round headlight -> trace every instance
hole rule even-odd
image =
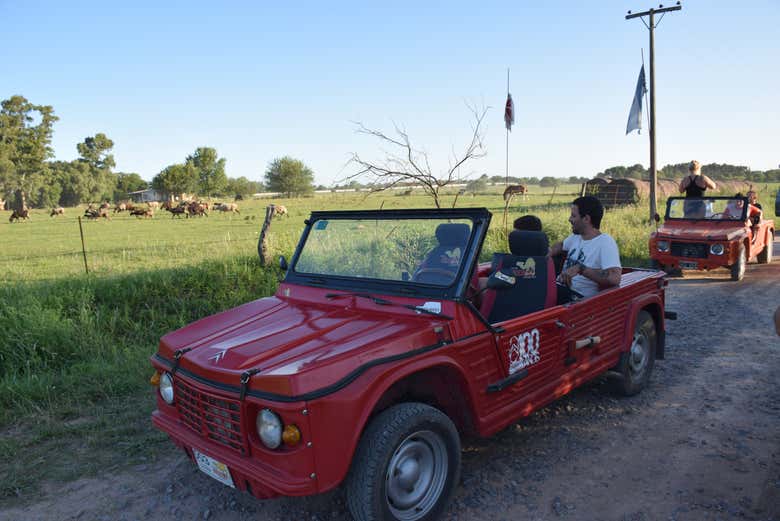
[[[174,389],[173,385],[172,376],[166,372],[160,377],[159,388],[160,395],[165,402],[169,404],[173,404],[174,398]]]
[[[710,246],[710,253],[714,255],[722,255],[724,252],[724,248],[723,244],[714,244]]]
[[[662,252],[666,252],[669,251],[669,241],[661,240],[660,239],[657,243],[657,247],[658,251]]]
[[[258,415],[256,421],[257,432],[264,445],[271,449],[275,449],[281,444],[283,428],[281,420],[278,415],[268,409],[263,409]]]

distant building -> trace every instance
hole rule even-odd
[[[161,201],[165,199],[163,194],[154,189],[150,188],[149,189],[141,190],[133,192],[127,193],[133,202],[138,202],[140,203],[154,201]]]

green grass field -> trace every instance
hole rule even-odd
[[[257,258],[257,240],[266,206],[272,202],[285,205],[291,216],[274,220],[269,241],[274,254],[292,255],[305,219],[313,209],[432,208],[432,200],[420,194],[402,196],[389,192],[373,194],[353,193],[318,195],[311,198],[240,201],[241,216],[212,213],[208,218],[176,219],[161,211],[150,221],[125,214],[112,215],[112,221],[83,221],[89,275],[85,274],[78,220],[84,208],[68,208],[64,217],[51,218],[45,210],[33,210],[30,221],[8,224],[6,211],[0,225],[3,248],[0,261],[0,503],[34,492],[42,477],[69,479],[77,460],[80,475],[149,458],[169,447],[147,420],[154,403],[148,381],[151,371],[148,359],[155,351],[159,336],[194,320],[274,292],[282,274],[277,267],[262,267]],[[539,215],[552,242],[563,239],[571,231],[568,222],[569,204],[579,186],[559,186],[554,197],[550,188],[532,187],[528,199],[514,198],[507,219],[508,224],[524,213]],[[648,224],[646,207],[624,207],[607,212],[601,229],[617,239],[624,265],[647,265],[647,238],[653,227]],[[507,251],[500,186],[494,194],[459,196],[457,207],[486,207],[495,214],[482,256],[488,260],[493,251]],[[763,189],[759,195],[768,216],[773,217],[776,184]],[[444,196],[444,205],[452,205],[455,194]]]

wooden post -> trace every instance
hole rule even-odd
[[[82,222],[82,218],[80,215],[78,218],[81,240],[83,257],[84,261],[85,271],[87,275],[89,273],[88,269],[86,253],[85,248],[85,244],[83,232]]]
[[[266,266],[270,265],[272,261],[267,242],[267,238],[276,209],[275,205],[269,205],[266,209],[265,219],[263,223],[258,243],[258,253],[261,265]]]

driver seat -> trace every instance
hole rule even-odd
[[[453,280],[461,263],[461,258],[465,250],[471,230],[466,223],[442,223],[437,226],[435,233],[438,244],[434,249],[429,252],[414,274],[413,279],[418,282],[445,285],[450,284]],[[436,270],[439,272],[423,272],[426,270]],[[445,273],[451,271],[451,276]]]
[[[557,295],[555,283],[555,271],[553,260],[549,255],[548,239],[545,232],[521,230],[514,230],[509,235],[510,254],[494,253],[490,274],[500,271],[515,278],[515,283],[511,288],[500,290],[489,289],[485,291],[480,310],[481,314],[492,324],[527,314],[556,305]]]

